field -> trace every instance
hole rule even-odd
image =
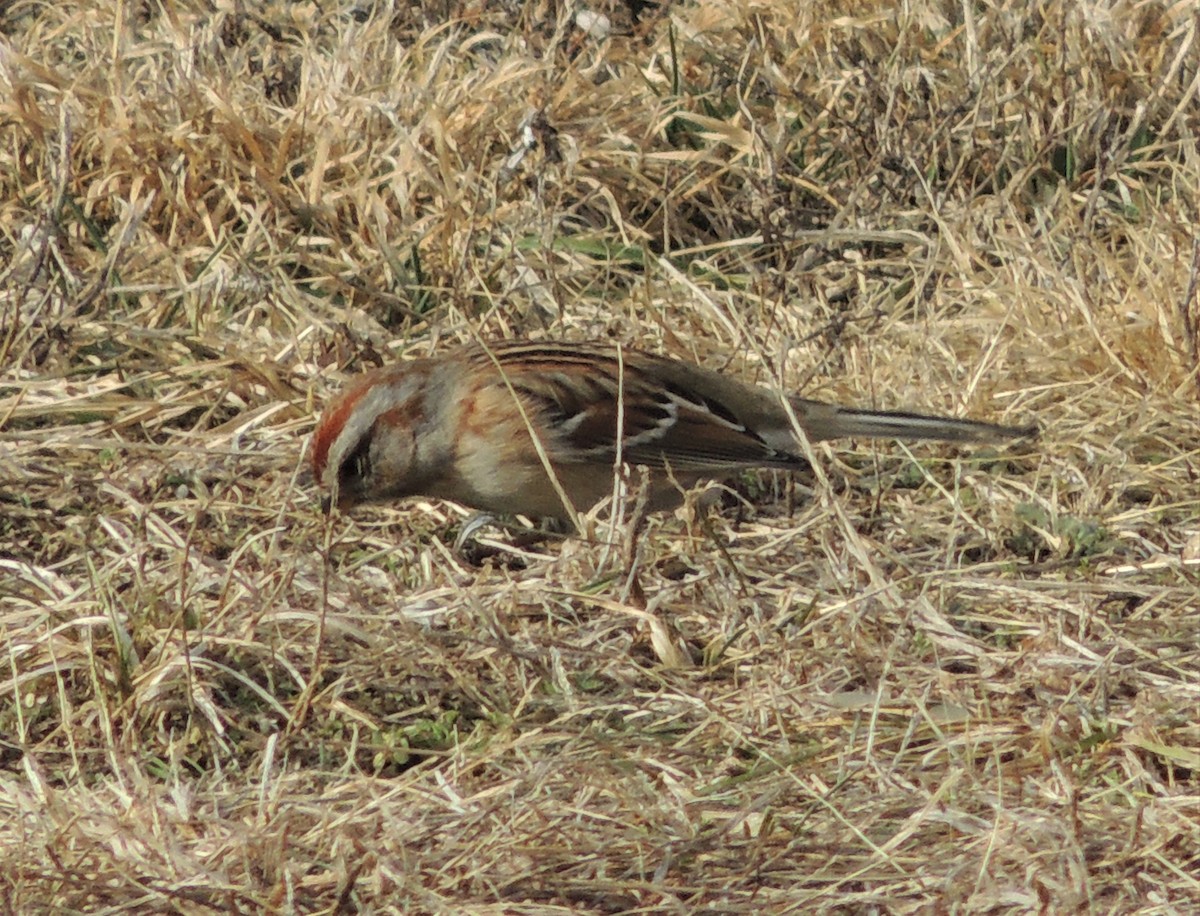
[[[10,0],[0,3],[0,910],[11,912],[948,913],[1185,913],[1200,910],[1200,23],[1194,5],[1157,0],[909,2],[602,0],[590,8],[537,0],[205,4],[191,0]],[[818,446],[812,474],[746,473],[637,529],[596,514],[580,538],[535,540],[495,525],[455,552],[467,509],[426,499],[325,515],[307,460],[308,437],[323,405],[360,370],[470,342],[517,337],[607,340],[686,358],[771,388],[844,403],[1040,425],[1038,440],[986,448],[853,440]]]

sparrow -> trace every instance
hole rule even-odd
[[[611,493],[614,469],[619,464],[647,467],[651,473],[650,509],[667,508],[679,502],[683,491],[700,481],[748,468],[806,469],[789,410],[810,443],[840,437],[876,437],[982,443],[1032,437],[1037,426],[1011,426],[913,413],[857,409],[791,396],[781,394],[681,360],[603,343],[560,343],[519,340],[467,346],[439,356],[406,361],[363,374],[328,405],[314,432],[311,451],[315,477],[339,508],[416,496],[444,499],[491,514],[532,516],[569,522]]]

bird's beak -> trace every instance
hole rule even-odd
[[[342,508],[343,502],[338,481],[334,480],[328,494],[322,498],[321,503],[322,512],[327,516],[332,514],[334,505]]]

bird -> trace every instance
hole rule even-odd
[[[752,468],[798,471],[809,467],[794,431],[792,416],[810,442],[846,437],[986,443],[1029,438],[1037,434],[1037,426],[1013,426],[915,413],[852,408],[783,394],[683,360],[601,342],[509,341],[466,345],[441,355],[403,361],[362,374],[329,403],[313,433],[311,455],[315,480],[330,492],[325,506],[349,507],[419,496],[447,500],[492,515],[521,515],[569,524],[612,492],[614,466],[646,466],[650,472],[649,510],[664,509],[680,503],[683,491],[701,481]]]

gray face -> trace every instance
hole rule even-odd
[[[357,406],[349,424],[342,430],[332,448],[325,483],[334,493],[339,507],[347,508],[361,502],[396,498],[417,493],[417,475],[415,467],[416,429],[422,419],[417,387],[413,380],[401,377],[388,384],[377,385]]]

